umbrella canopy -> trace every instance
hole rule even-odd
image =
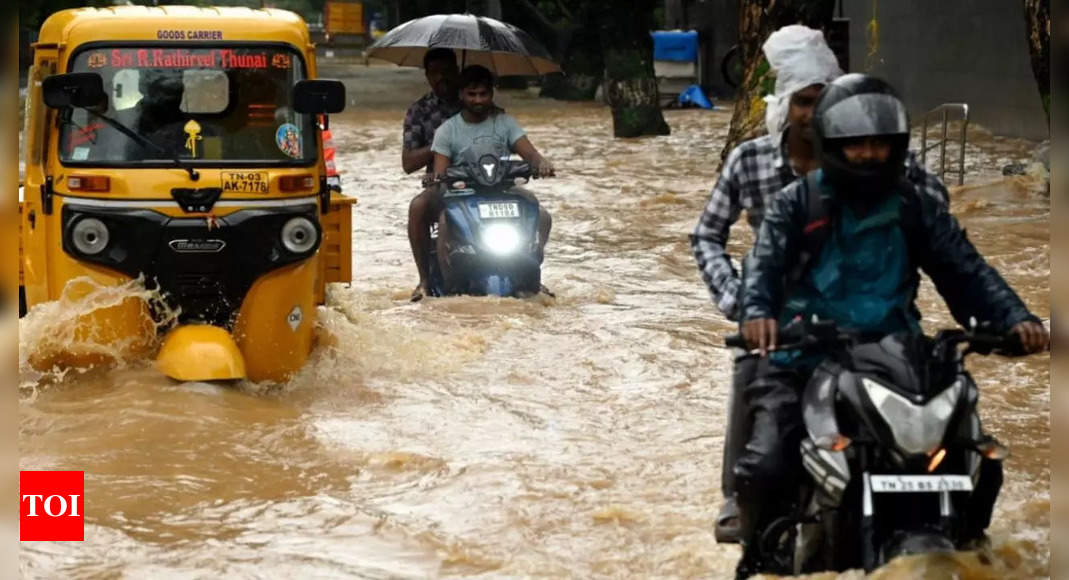
[[[521,29],[494,19],[466,14],[433,15],[409,21],[398,26],[377,40],[370,48],[368,56],[386,60],[402,66],[422,66],[424,53],[433,48],[450,48],[457,52],[463,66],[477,64],[484,66],[498,75],[518,75],[527,76],[542,75],[561,71],[545,47]]]

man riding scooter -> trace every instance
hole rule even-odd
[[[433,174],[435,182],[440,180],[451,165],[459,164],[471,148],[499,151],[505,158],[510,153],[515,153],[528,162],[536,176],[547,177],[555,174],[554,166],[537,151],[514,118],[497,108],[493,103],[493,75],[487,68],[473,64],[462,71],[459,84],[460,92],[461,112],[450,118],[437,129],[431,148],[434,157]],[[537,229],[537,262],[541,262],[552,225],[551,216],[542,206],[538,204]],[[442,206],[443,188],[433,186],[427,193],[437,214]],[[425,277],[427,273],[421,273],[421,282],[417,292],[420,296],[428,294],[430,280]],[[528,191],[518,188],[515,193],[537,204],[537,199]],[[415,294],[413,300],[419,299]]]
[[[914,303],[921,269],[931,278],[958,323],[970,327],[970,319],[989,324],[995,331],[1016,335],[1027,353],[1049,349],[1049,333],[996,271],[984,261],[947,208],[904,178],[910,126],[904,105],[886,82],[866,75],[852,74],[837,78],[822,91],[813,115],[816,150],[820,168],[785,188],[769,205],[754,248],[745,263],[741,326],[748,345],[761,353],[754,381],[745,387],[744,397],[752,415],[753,431],[734,468],[742,519],[741,539],[745,549],[736,571],[738,579],[760,572],[784,573],[770,565],[756,540],[762,529],[784,509],[783,501],[796,487],[803,429],[799,393],[823,356],[776,350],[778,328],[797,318],[826,320],[857,333],[865,343],[893,334],[920,334],[920,314]],[[1001,481],[1001,463],[990,461],[983,469],[967,511],[968,534],[980,539],[988,524]]]

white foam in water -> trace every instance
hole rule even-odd
[[[177,387],[183,390],[208,395],[222,395],[226,386],[206,382],[194,381],[180,383]]]

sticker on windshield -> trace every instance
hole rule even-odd
[[[293,123],[285,123],[279,127],[276,133],[276,143],[280,150],[291,158],[302,158],[299,130]]]
[[[275,53],[272,58],[272,67],[280,69],[287,69],[291,68],[292,64],[292,60],[289,54],[281,53]]]
[[[197,141],[204,139],[200,134],[202,129],[198,122],[194,120],[190,120],[185,124],[184,129],[187,135],[187,139],[184,147],[190,152],[191,157],[196,158],[197,156]]]
[[[84,161],[88,159],[89,153],[89,147],[75,147],[72,153],[71,159],[75,161]]]

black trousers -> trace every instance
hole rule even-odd
[[[752,425],[751,416],[744,395],[745,388],[755,377],[758,359],[754,357],[745,357],[735,363],[727,411],[727,425],[724,438],[721,481],[721,490],[724,498],[732,497],[736,491],[734,467],[749,438]]]
[[[789,486],[793,482],[787,481],[796,471],[795,467],[800,464],[800,445],[804,430],[801,408],[801,394],[811,373],[771,364],[768,357],[757,359],[754,379],[743,389],[743,398],[747,407],[751,424],[750,434],[735,464],[734,470],[736,491],[762,489],[773,491]]]

